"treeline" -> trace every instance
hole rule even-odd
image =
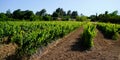
[[[118,15],[118,11],[114,11],[111,13],[110,13],[107,11],[106,10],[104,14],[99,14],[98,16],[96,12],[96,15],[92,15],[88,18],[92,19],[90,20],[93,21],[106,22],[113,23],[120,23],[120,15]]]
[[[46,10],[47,9],[43,9],[39,11],[37,11],[34,15],[33,11],[28,10],[22,11],[19,9],[18,9],[14,11],[13,12],[12,14],[10,10],[5,11],[7,12],[5,13],[0,13],[0,21],[9,21],[12,20],[10,21],[17,20],[23,20],[34,21],[38,20],[39,21],[44,21],[59,20],[65,21],[72,20],[81,20],[82,21],[87,19],[89,17],[83,16],[84,15],[79,16],[77,11],[73,11],[69,10],[67,12],[65,11],[61,8],[57,8],[52,14],[48,14]]]
[[[70,11],[72,10],[65,11],[61,8],[57,8],[52,14],[48,14],[46,9],[40,9],[42,10],[35,12],[37,13],[33,13],[33,11],[27,10],[23,11],[19,9],[15,10],[12,12],[9,10],[6,11],[6,13],[0,13],[0,21],[19,21],[23,20],[34,21],[54,21],[52,20],[56,21],[54,20],[58,21],[56,20],[65,21],[73,20],[78,21],[92,21],[107,22],[116,23],[120,23],[120,15],[118,15],[118,11],[114,11],[111,13],[110,13],[107,11],[106,10],[104,14],[99,14],[99,16],[96,12],[96,15],[92,15],[88,17],[89,16],[84,16],[83,14],[79,15],[77,11]]]

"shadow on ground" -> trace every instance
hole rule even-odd
[[[5,60],[22,60],[22,58],[19,58],[15,55],[11,55],[7,57],[6,56]]]
[[[71,50],[74,51],[85,51],[90,49],[83,46],[83,40],[81,38],[77,38],[76,40],[77,41],[73,43],[75,44],[71,45]]]
[[[6,56],[5,60],[28,60],[29,58],[29,56],[24,56],[23,54],[23,56],[11,55],[7,57]]]

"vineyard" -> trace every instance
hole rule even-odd
[[[18,51],[18,52],[20,55],[25,54],[33,54],[36,50],[38,47],[47,45],[49,43],[57,39],[62,37],[75,29],[81,26],[82,23],[78,22],[12,22],[8,21],[10,22],[0,22],[0,43],[11,43],[9,42],[15,43],[19,46]],[[7,40],[5,41],[4,42],[4,38],[6,38],[7,36]]]
[[[117,40],[119,36],[120,30],[120,25],[116,24],[104,23],[97,23],[97,27],[101,32],[102,30],[102,32],[106,38],[111,38],[109,39]]]
[[[32,22],[28,21],[8,21],[4,22],[5,21],[1,22],[0,23],[0,45],[5,44],[13,43],[17,44],[18,47],[16,53],[19,57],[20,56],[27,54],[25,55],[31,55],[35,53],[37,49],[41,47],[46,46],[50,43],[52,43],[54,41],[58,40],[58,39],[63,37],[73,31],[78,28],[83,27],[83,33],[81,34],[81,38],[82,42],[81,45],[85,47],[91,49],[89,48],[94,47],[95,43],[94,44],[94,39],[97,35],[97,29],[102,32],[105,38],[108,38],[113,40],[117,40],[119,39],[120,29],[120,25],[118,24],[102,23],[96,22],[98,23],[84,22],[67,21],[51,21],[53,22],[47,21],[36,21]]]

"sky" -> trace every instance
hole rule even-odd
[[[79,15],[82,13],[84,15],[85,15],[89,16],[94,14],[95,15],[96,13],[101,14],[99,13],[104,13],[106,11],[112,12],[116,10],[118,10],[120,13],[120,0],[0,0],[0,12],[6,12],[9,8],[12,13],[13,11],[18,9],[25,10],[32,10],[35,14],[35,12],[39,11],[44,8],[45,9],[47,10],[47,13],[52,14],[53,12],[54,11],[58,8],[62,8],[66,11],[70,10],[73,11],[78,11]]]

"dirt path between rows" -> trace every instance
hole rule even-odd
[[[73,32],[68,35],[60,40],[59,42],[55,43],[55,45],[50,48],[49,48],[45,51],[43,52],[41,56],[31,59],[34,60],[120,60],[120,38],[118,41],[114,41],[109,39],[105,39],[100,31],[96,30],[99,32],[97,32],[97,36],[95,37],[94,42],[95,43],[93,48],[91,49],[93,50],[81,51],[80,43],[78,42],[80,42],[80,38],[83,31],[83,28],[78,28],[80,29],[77,29]]]

